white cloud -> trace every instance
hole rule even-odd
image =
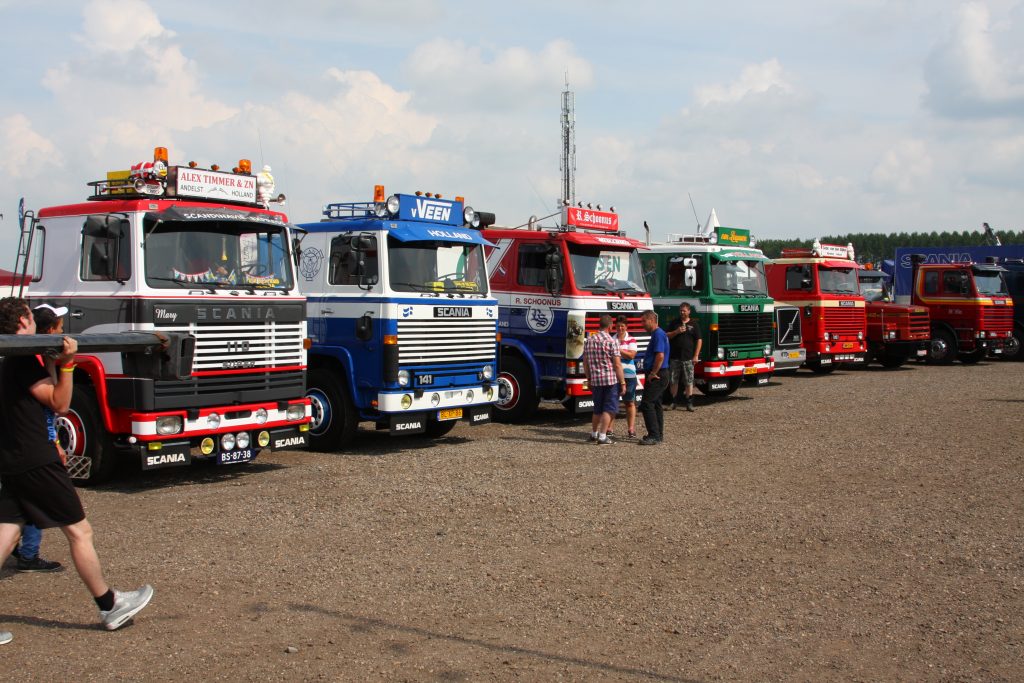
[[[885,152],[882,158],[872,171],[870,177],[870,185],[875,191],[908,193],[921,190],[922,182],[927,180],[933,169],[933,161],[925,142],[921,140],[904,140]]]
[[[954,118],[996,117],[1005,116],[1024,117],[1024,70],[1020,66],[1024,57],[1018,36],[1014,36],[1012,19],[1008,18],[993,25],[989,9],[985,4],[973,2],[964,5],[958,10],[956,22],[949,36],[934,47],[925,64],[924,75],[928,90],[925,99],[926,104],[938,114]]]
[[[704,106],[715,103],[734,103],[739,102],[752,95],[767,93],[773,90],[783,94],[792,94],[796,92],[795,86],[790,82],[777,58],[765,62],[744,67],[738,79],[727,85],[710,85],[698,86],[695,90],[695,99],[699,105]]]
[[[24,181],[39,175],[44,169],[61,166],[62,156],[54,143],[34,130],[31,121],[23,114],[14,114],[0,120],[0,174],[12,181]]]
[[[417,98],[440,108],[504,109],[531,106],[564,88],[566,74],[573,89],[587,88],[593,81],[593,70],[588,61],[578,56],[572,44],[563,40],[551,41],[538,51],[531,51],[520,46],[501,49],[486,49],[478,45],[468,45],[461,41],[438,38],[417,46],[405,62],[404,68],[417,91]]]

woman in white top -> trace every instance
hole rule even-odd
[[[636,438],[635,424],[636,420],[636,390],[638,382],[636,369],[634,360],[638,350],[636,339],[631,336],[628,331],[628,322],[625,316],[619,315],[616,320],[616,338],[620,346],[620,354],[624,377],[626,384],[626,391],[621,400],[625,408],[627,424],[627,438]],[[614,415],[609,428],[610,434],[614,423]]]

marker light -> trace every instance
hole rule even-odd
[[[154,161],[161,161],[167,164],[168,162],[168,151],[166,147],[157,147],[154,149],[154,153],[153,157]]]
[[[719,360],[724,360],[725,358],[726,351],[724,348],[720,347],[717,350],[717,356]]]
[[[213,438],[209,437],[205,437],[200,444],[200,450],[203,455],[210,455],[214,450],[215,446],[215,442]]]
[[[766,344],[763,349],[765,357],[771,355],[771,345],[767,344]]]
[[[268,431],[260,431],[257,436],[257,442],[260,447],[266,447],[270,442],[270,435]]]
[[[398,385],[404,387],[409,386],[410,380],[410,374],[408,370],[402,370],[398,372],[397,379]]]
[[[492,379],[494,375],[493,371],[493,367],[490,365],[485,365],[482,369],[482,374],[484,379],[488,380]]]
[[[438,406],[440,402],[440,395],[437,393],[433,393],[430,399],[432,406]]]
[[[475,220],[477,224],[473,227],[479,226],[479,219],[476,214],[475,210],[471,206],[466,206],[463,211],[464,221],[467,225],[473,225]]]
[[[474,401],[475,395],[473,391],[474,390],[468,390],[465,395],[465,400],[470,403]]]
[[[401,399],[401,406],[403,409],[407,409],[411,407],[413,402],[412,396],[408,394],[404,394]]]
[[[374,213],[377,218],[382,219],[387,218],[388,212],[385,202],[381,201],[374,204]]]
[[[251,174],[251,161],[248,159],[240,159],[238,163],[237,172],[244,174]]]

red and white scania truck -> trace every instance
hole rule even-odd
[[[110,477],[117,454],[131,454],[145,470],[186,464],[199,457],[226,464],[250,461],[263,449],[292,449],[306,447],[311,404],[304,396],[307,347],[305,302],[293,274],[292,228],[283,213],[268,209],[274,189],[268,166],[256,176],[245,159],[230,173],[197,165],[169,166],[166,148],[156,148],[153,160],[107,174],[105,179],[88,183],[91,193],[84,202],[49,207],[24,214],[18,257],[21,272],[30,273],[29,303],[68,307],[65,333],[174,332],[194,338],[194,360],[185,378],[158,378],[137,371],[119,352],[78,354],[71,410],[58,419],[58,437],[68,454],[69,472],[78,482],[97,483]]]

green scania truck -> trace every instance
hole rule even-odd
[[[752,384],[766,385],[774,369],[773,347],[774,333],[774,301],[768,294],[764,265],[767,259],[761,251],[753,247],[749,230],[718,226],[708,235],[669,235],[665,243],[649,244],[649,250],[642,255],[646,284],[653,297],[660,324],[667,328],[678,316],[679,304],[688,302],[701,329],[703,342],[699,361],[695,367],[695,384],[700,391],[709,396],[732,394],[747,380]]]

